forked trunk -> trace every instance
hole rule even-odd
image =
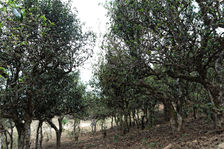
[[[30,131],[31,120],[28,120],[23,123],[19,123],[15,122],[16,128],[18,132],[18,149],[30,149],[30,141],[31,129]]]
[[[55,124],[51,121],[49,120],[47,121],[50,126],[55,130],[56,134],[56,149],[60,149],[61,145],[61,136],[63,128],[62,123],[62,121],[64,117],[59,117],[58,120],[59,128],[57,128]]]
[[[181,115],[175,110],[172,104],[169,104],[169,108],[170,120],[170,124],[173,132],[174,134],[177,130],[178,132],[182,130],[183,124],[183,119]]]

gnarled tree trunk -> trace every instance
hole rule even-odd
[[[18,134],[18,149],[30,149],[30,143],[31,129],[30,127],[32,120],[27,120],[25,121],[23,122],[25,123],[19,122],[15,122],[16,127]]]
[[[62,123],[62,121],[64,117],[62,116],[61,115],[58,119],[59,128],[57,128],[55,124],[50,120],[47,121],[51,127],[55,130],[56,134],[56,149],[60,149],[61,145],[61,136],[63,128]]]
[[[80,119],[76,118],[74,118],[73,131],[73,136],[75,139],[75,141],[78,141],[79,136],[80,132]]]

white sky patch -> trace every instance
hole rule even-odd
[[[218,34],[220,34],[223,38],[224,34],[224,28],[218,27],[216,30]]]
[[[75,6],[78,12],[78,17],[81,21],[81,22],[85,24],[84,28],[86,29],[84,30],[90,30],[96,33],[96,45],[94,49],[94,52],[93,57],[88,60],[80,69],[80,75],[81,79],[84,83],[88,83],[92,76],[92,65],[96,63],[98,59],[98,55],[100,52],[100,47],[102,39],[102,36],[106,33],[107,29],[107,25],[105,24],[109,21],[108,20],[106,16],[107,10],[101,5],[107,1],[103,0],[72,0],[73,6],[74,8]]]
[[[80,68],[80,75],[82,82],[87,83],[91,79],[93,70],[92,65],[97,63],[96,62],[98,61],[98,57],[101,53],[100,48],[103,36],[107,31],[108,30],[108,26],[106,25],[108,21],[108,19],[106,16],[107,11],[102,5],[107,1],[105,0],[72,0],[73,7],[77,8],[78,13],[78,17],[81,21],[81,22],[85,24],[84,29],[87,30],[85,31],[90,30],[97,34],[95,35],[97,36],[96,40],[96,45],[94,49],[94,53],[92,58],[91,58],[81,67]],[[224,28],[217,28],[217,32],[221,34],[223,34],[224,32]],[[195,5],[195,11],[197,12],[200,10],[196,9],[200,6],[195,2],[192,4]]]

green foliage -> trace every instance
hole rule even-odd
[[[224,78],[223,73],[223,59],[224,55],[222,43],[222,36],[216,31],[218,27],[223,28],[223,25],[216,22],[223,22],[223,11],[223,5],[217,1],[211,1],[207,3],[198,0],[194,1],[187,1],[183,0],[177,1],[173,0],[165,1],[156,0],[148,1],[136,1],[132,0],[122,1],[116,0],[114,1],[109,1],[106,6],[110,20],[110,28],[109,33],[105,36],[104,41],[101,47],[105,54],[104,59],[101,59],[98,66],[95,71],[95,77],[98,79],[95,85],[98,89],[103,102],[112,113],[110,115],[118,115],[124,116],[138,110],[146,111],[147,108],[153,116],[154,107],[158,103],[163,103],[167,108],[175,106],[174,112],[183,116],[187,115],[192,107],[207,109],[204,111],[210,111],[211,115],[222,111],[223,107],[223,97],[221,95],[224,91],[222,86]],[[150,121],[155,121],[152,115]],[[172,115],[167,115],[168,119]],[[212,102],[212,106],[208,104]]]
[[[57,116],[82,112],[84,106],[82,98],[86,88],[80,83],[79,75],[76,69],[85,62],[92,52],[92,47],[94,44],[95,38],[93,32],[83,32],[82,25],[79,19],[77,19],[77,14],[72,12],[68,3],[64,3],[59,0],[53,1],[54,0],[47,1],[43,0],[39,1],[13,1],[1,2],[2,7],[0,13],[1,22],[0,26],[1,30],[0,35],[0,96],[0,108],[2,113],[1,117],[11,118],[17,125],[26,125],[22,123],[34,120],[47,120]]]
[[[64,117],[62,121],[62,124],[65,125],[67,124],[68,120]]]

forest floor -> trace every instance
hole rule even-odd
[[[117,130],[113,129],[109,129],[107,132],[107,136],[108,137],[104,138],[99,130],[94,136],[89,133],[84,134],[79,137],[79,141],[75,141],[70,137],[62,137],[62,149],[151,149],[149,148],[158,149],[217,149],[219,144],[224,143],[224,130],[214,130],[208,120],[201,118],[196,120],[191,119],[185,120],[185,126],[182,132],[174,134],[171,129],[168,123],[158,123],[155,127],[146,129],[145,130],[133,129],[127,134],[122,136]],[[44,144],[44,149],[55,149],[55,142],[52,140]]]

